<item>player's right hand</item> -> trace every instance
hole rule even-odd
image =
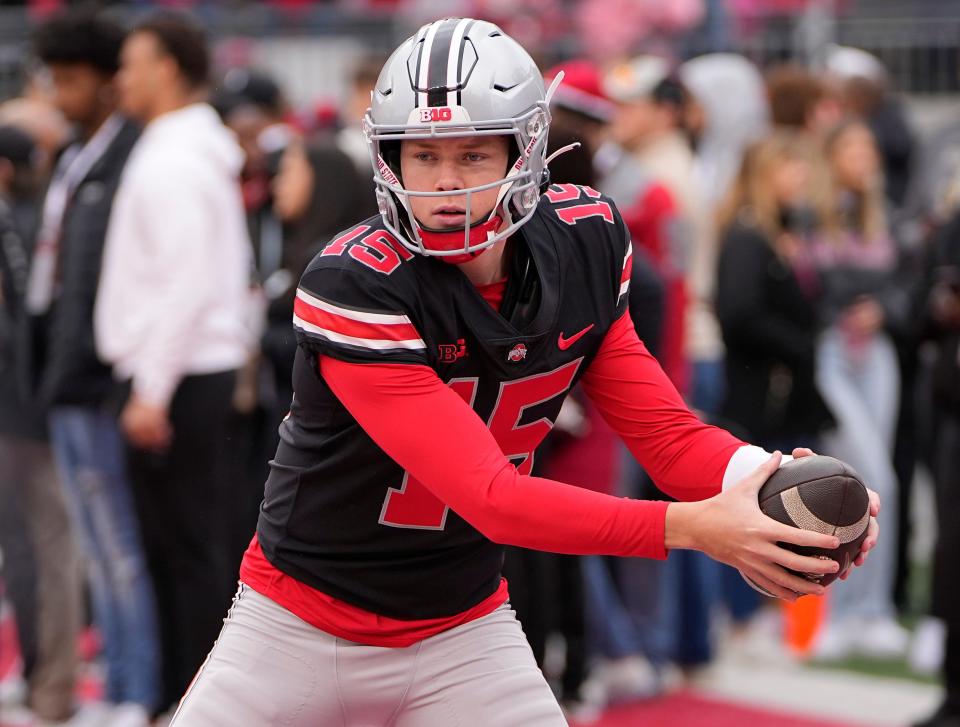
[[[804,594],[824,594],[824,587],[802,577],[791,574],[787,569],[803,573],[818,574],[835,573],[840,565],[835,561],[800,555],[779,546],[779,542],[811,547],[831,549],[840,546],[835,536],[808,531],[782,524],[763,514],[758,503],[759,490],[780,465],[781,455],[777,451],[772,457],[734,486],[707,500],[694,503],[671,503],[667,511],[667,547],[688,547],[702,551],[714,559],[732,566],[753,582],[776,597],[791,601]]]

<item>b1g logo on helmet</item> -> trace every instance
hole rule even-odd
[[[527,352],[527,346],[523,343],[518,343],[511,348],[507,355],[507,360],[510,362],[519,362],[525,359]]]
[[[419,120],[424,123],[446,122],[452,120],[453,116],[453,110],[449,107],[432,107],[428,108],[421,108],[419,111]]]

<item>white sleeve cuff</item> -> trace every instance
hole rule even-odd
[[[179,382],[179,376],[175,373],[151,369],[147,371],[143,371],[133,376],[132,389],[139,399],[154,406],[165,408],[169,406]]]
[[[773,454],[758,446],[752,445],[745,445],[734,452],[729,461],[722,480],[722,490],[726,490],[741,480],[770,458]],[[793,459],[792,455],[782,454],[781,465]]]

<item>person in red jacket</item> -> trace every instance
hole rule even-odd
[[[241,569],[241,585],[218,641],[173,718],[175,727],[225,725],[561,725],[566,723],[514,616],[500,571],[504,543],[562,553],[665,558],[669,549],[694,548],[733,566],[783,599],[823,589],[786,571],[834,573],[837,564],[788,552],[778,542],[835,547],[835,537],[785,526],[763,516],[756,501],[759,487],[782,461],[780,453],[769,454],[695,418],[638,339],[627,311],[633,246],[615,205],[590,187],[548,183],[546,151],[550,95],[528,53],[493,24],[469,19],[445,19],[424,26],[391,55],[378,81],[365,123],[381,213],[337,235],[311,262],[300,281],[293,320],[300,344],[294,373],[295,395],[267,481],[258,527]],[[577,382],[659,485],[682,503],[650,502],[617,498],[531,475],[533,452],[551,428],[567,391]],[[873,524],[864,549],[878,538]]]

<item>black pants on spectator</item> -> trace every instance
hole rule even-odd
[[[919,364],[915,346],[908,351],[902,345],[898,347],[901,377],[901,397],[893,453],[893,463],[898,482],[897,523],[897,549],[894,582],[893,601],[900,612],[906,612],[909,608],[909,583],[911,568],[909,546],[912,539],[911,522],[912,514],[913,479],[918,455],[918,414],[917,380]]]
[[[229,524],[233,570],[238,573],[242,557],[256,530],[260,505],[263,499],[265,483],[269,474],[269,463],[275,455],[279,441],[279,427],[290,406],[286,407],[281,411],[259,406],[250,413],[235,413],[231,418],[230,429],[232,440],[236,445],[230,463],[231,501],[232,513],[229,519]]]
[[[177,388],[170,407],[170,419],[174,434],[170,450],[160,454],[131,449],[129,459],[130,473],[149,568],[156,592],[161,641],[162,671],[161,709],[177,704],[217,638],[237,580],[230,551],[229,515],[232,511],[229,462],[246,444],[231,441],[229,424],[236,374],[231,371],[185,377]]]
[[[944,620],[947,626],[947,639],[944,671],[948,701],[956,712],[960,713],[960,583],[957,578],[960,571],[960,412],[946,411],[937,416],[936,459],[934,465],[938,536],[935,548],[932,599],[932,614]]]
[[[943,669],[946,692],[945,700],[950,709],[956,714],[960,714],[960,627],[955,624],[948,624],[947,629],[944,669]]]

